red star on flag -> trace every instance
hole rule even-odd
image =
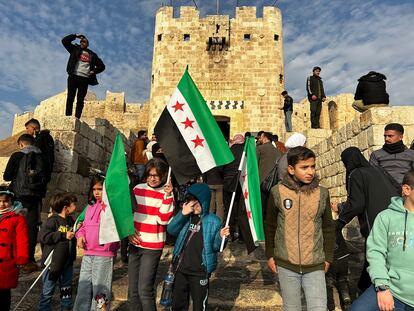
[[[252,217],[251,211],[247,211],[247,213],[246,211],[248,219],[251,219]]]
[[[195,144],[194,147],[195,149],[198,146],[204,147],[203,143],[204,139],[202,139],[197,135],[195,139],[194,140],[190,140]]]
[[[104,202],[102,200],[101,205],[102,211],[104,211],[105,213],[106,207],[106,206]]]
[[[188,126],[189,127],[193,128],[192,124],[196,121],[192,121],[188,119],[190,118],[186,117],[186,120],[184,122],[180,122],[185,125],[185,130]]]
[[[248,196],[248,192],[246,189],[244,193],[244,197],[247,201]]]
[[[171,107],[175,109],[175,111],[173,112],[177,112],[179,110],[183,111],[183,108],[181,108],[185,105],[184,104],[183,102],[182,104],[177,101],[175,105]]]
[[[242,176],[243,181],[246,181],[247,174],[245,174],[243,175]]]

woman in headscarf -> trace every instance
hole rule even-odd
[[[396,189],[388,176],[379,167],[371,166],[361,153],[359,149],[355,147],[349,147],[342,152],[341,158],[346,170],[346,180],[347,198],[346,202],[338,204],[332,202],[332,210],[339,213],[339,221],[344,225],[351,221],[356,215],[359,221],[361,234],[367,238],[376,216],[380,212],[386,209],[390,203],[391,197],[402,195]],[[358,284],[359,289],[363,291],[369,287],[371,283],[368,273],[366,271],[367,263],[366,261]]]
[[[287,150],[291,149],[292,148],[301,146],[305,146],[306,142],[306,136],[305,136],[301,133],[295,133],[287,139],[285,143],[285,146]],[[283,156],[279,159],[278,164],[278,180],[282,180],[285,176],[287,172],[288,163],[287,160],[287,152],[283,154]]]

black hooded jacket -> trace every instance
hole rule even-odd
[[[390,203],[391,197],[399,195],[390,179],[380,168],[370,165],[361,153],[359,149],[355,147],[349,147],[342,152],[341,157],[346,169],[346,185],[348,196],[346,202],[340,204],[340,208],[339,220],[344,223],[348,223],[356,216],[358,216],[362,234],[366,239],[373,224],[374,220],[378,213],[386,209]]]
[[[364,105],[379,104],[389,104],[389,96],[386,92],[386,86],[385,82],[386,78],[383,74],[372,71],[366,75],[362,76],[359,80],[355,94],[354,99],[363,101]]]

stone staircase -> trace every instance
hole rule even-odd
[[[237,242],[229,243],[221,256],[219,256],[219,262],[217,270],[210,279],[209,310],[247,310],[251,311],[262,310],[281,310],[282,302],[277,281],[277,276],[272,274],[267,267],[263,243],[254,252],[248,255],[244,245]],[[129,311],[127,299],[128,285],[127,267],[117,258],[114,268],[113,283],[113,301],[111,310],[124,311]],[[12,291],[12,310],[40,272],[34,272],[29,274],[21,273],[18,288]],[[172,247],[166,247],[162,256],[156,280],[157,288],[157,303],[161,294],[162,288],[162,278],[165,274],[171,261]],[[36,310],[42,285],[40,281],[33,289],[18,310],[23,311]],[[350,276],[350,284],[354,284],[358,277],[358,268],[361,257],[361,241],[355,241],[354,253],[352,256],[350,265],[355,273]],[[78,280],[81,258],[79,256],[75,264],[74,281],[74,297],[76,294],[76,285]],[[58,310],[59,302],[59,290],[55,291],[52,310]],[[163,310],[160,306],[158,310]]]

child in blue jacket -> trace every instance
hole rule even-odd
[[[208,185],[204,183],[193,184],[187,191],[186,199],[182,209],[172,220],[167,228],[168,233],[174,236],[178,236],[176,242],[173,255],[174,267],[176,271],[173,295],[173,311],[184,310],[188,310],[189,303],[190,294],[193,302],[193,310],[206,310],[207,306],[209,279],[210,274],[216,269],[217,263],[217,253],[219,252],[222,238],[230,234],[229,227],[221,228],[221,222],[218,216],[209,213],[211,194]]]

